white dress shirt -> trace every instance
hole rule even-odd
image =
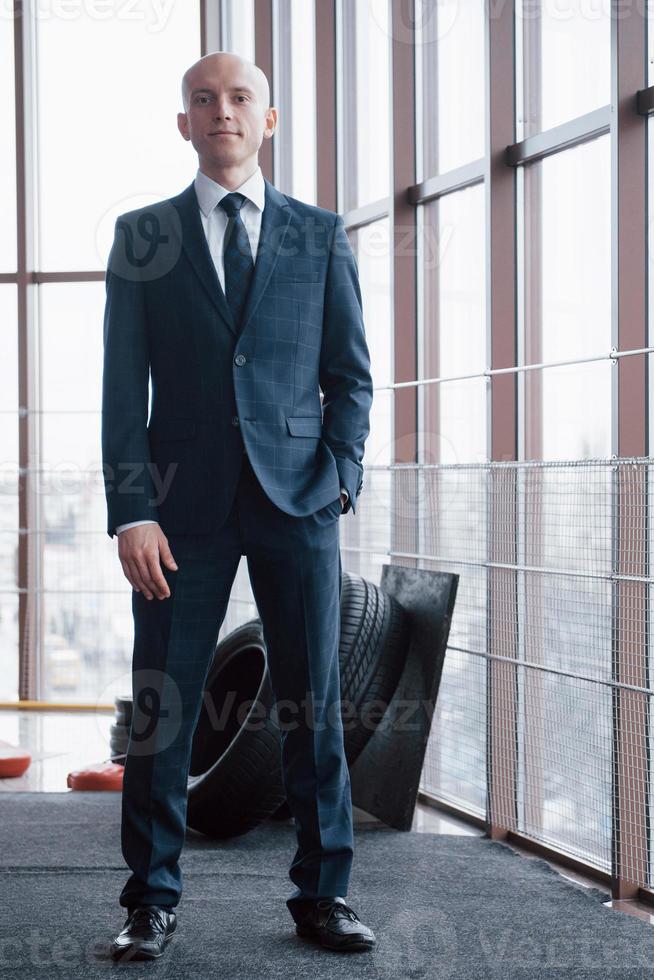
[[[231,191],[208,176],[198,168],[194,182],[195,191],[199,204],[202,225],[223,292],[225,287],[223,251],[224,239],[228,221],[228,215],[223,208],[217,206],[222,198]],[[262,215],[265,204],[265,185],[261,169],[258,165],[256,170],[236,190],[246,197],[240,212],[241,217],[247,233],[253,258],[257,255]],[[126,529],[137,525],[157,522],[150,520],[140,520],[116,526],[116,534]],[[343,486],[341,490],[346,496],[346,500],[350,496]]]

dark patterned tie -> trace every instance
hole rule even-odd
[[[223,255],[226,299],[232,311],[236,325],[240,325],[242,313],[247,295],[254,266],[248,235],[239,212],[246,199],[243,194],[234,191],[224,196],[219,203],[228,215],[228,221],[225,235]]]

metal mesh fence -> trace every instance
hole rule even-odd
[[[515,830],[592,865],[649,888],[652,681],[650,676],[649,609],[653,581],[650,574],[648,504],[651,494],[652,460],[642,458],[561,462],[506,462],[442,465],[401,464],[366,467],[367,492],[361,496],[355,523],[343,522],[343,566],[378,581],[384,561],[459,573],[460,579],[449,643],[420,789],[503,828]]]

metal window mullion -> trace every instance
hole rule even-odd
[[[414,232],[416,236],[415,300],[416,346],[415,356],[416,400],[416,460],[437,459],[441,451],[437,435],[440,431],[440,392],[419,384],[417,380],[426,374],[438,373],[440,353],[440,263],[433,263],[427,268],[427,244],[438,240],[438,201],[431,208],[427,200],[412,192],[412,188],[422,188],[434,179],[433,168],[437,169],[439,132],[438,117],[434,110],[438,105],[438,11],[435,7],[426,23],[419,18],[413,40],[415,49],[413,73],[414,85],[413,117],[415,121],[414,151],[415,155],[414,175],[405,194],[405,201],[414,211]],[[438,541],[443,505],[440,499],[439,473],[419,468],[414,481],[416,497],[416,567],[434,568],[434,563],[426,558],[427,545],[430,540],[433,553],[438,555]],[[430,759],[437,772],[443,772],[447,751],[440,733],[436,730],[429,746]]]
[[[419,244],[416,267],[416,373],[418,378],[424,370],[424,363],[426,348],[426,277],[424,267],[424,248],[425,234],[424,220],[425,216],[424,208],[416,208],[416,222],[417,240]],[[428,538],[426,531],[428,521],[427,509],[432,499],[433,486],[429,473],[423,474],[416,472],[416,485],[419,489],[416,518],[416,546],[419,554],[426,554]],[[416,455],[417,466],[427,457],[427,433],[430,427],[430,421],[425,400],[426,390],[418,386],[416,390],[416,430],[417,434]],[[440,758],[442,754],[442,741],[437,739],[433,749],[432,756],[440,768]],[[416,74],[416,93],[418,94],[420,83]],[[423,126],[417,125],[416,136]],[[419,140],[416,138],[416,152],[419,148]],[[434,507],[438,508],[438,501],[434,499]],[[424,567],[420,560],[416,567]],[[438,528],[438,521],[434,521],[434,526]]]
[[[507,145],[505,152],[507,164],[516,167],[541,160],[551,154],[561,152],[602,136],[610,131],[612,117],[610,106],[603,106],[583,116],[565,122],[547,131],[538,132],[520,142]],[[535,38],[539,21],[535,19],[527,18],[526,26]],[[533,87],[525,86],[525,95],[533,106]],[[540,50],[536,55],[540,63]]]
[[[406,192],[409,200],[414,205],[423,204],[442,196],[459,191],[483,182],[485,174],[485,158],[480,159],[464,164],[444,173],[430,176],[425,176],[423,180],[408,187]]]
[[[200,0],[200,36],[201,56],[214,51],[221,49],[221,37],[225,36],[222,32],[222,26],[224,14],[225,0]]]
[[[219,5],[218,14],[218,24],[220,47],[221,50],[228,50],[228,44],[233,36],[231,25],[232,13],[232,3],[228,0],[218,0]],[[206,0],[206,2],[211,2],[211,0]]]
[[[343,0],[329,0],[328,9],[317,12],[327,49],[320,52],[320,59],[327,58],[328,73],[318,80],[316,89],[320,107],[329,106],[326,129],[322,131],[320,114],[317,118],[317,132],[321,132],[321,144],[327,155],[325,164],[318,158],[319,186],[333,203],[325,205],[344,215],[349,202],[356,201],[358,176],[358,102],[355,96],[357,71],[357,19],[354,5]],[[358,574],[365,574],[364,563],[365,549],[359,546],[367,533],[360,521],[352,523],[347,532],[352,556],[348,563],[348,571]],[[344,225],[354,254],[358,261],[360,240],[357,226],[350,227],[344,217]],[[317,8],[325,5],[325,0],[316,0]],[[330,107],[330,81],[333,85],[332,103]],[[316,45],[320,43],[316,29]]]
[[[345,211],[342,215],[345,227],[349,230],[359,228],[364,226],[381,220],[389,216],[390,212],[390,205],[389,198],[385,197],[377,201],[372,202],[359,206],[353,207]],[[351,180],[355,179],[352,172],[347,179]],[[352,163],[353,168],[356,165]]]
[[[38,533],[41,528],[41,496],[38,491],[39,473],[29,462],[39,458],[40,408],[37,365],[36,285],[30,280],[36,257],[35,206],[36,128],[33,117],[35,109],[35,24],[31,3],[14,0],[14,11],[17,234],[17,279],[19,438],[19,527]],[[39,533],[18,534],[19,670],[18,695],[20,700],[33,700],[42,696],[43,640],[43,619],[40,595],[43,553],[43,535]]]
[[[521,18],[520,43],[519,89],[522,100],[517,113],[523,121],[520,128],[525,160],[533,159],[531,164],[517,168],[516,175],[520,208],[517,216],[519,285],[520,298],[517,366],[542,363],[543,310],[542,253],[542,162],[529,153],[529,149],[544,146],[538,135],[542,129],[542,30],[541,11],[539,7],[530,11],[533,16]],[[529,703],[544,703],[544,674],[525,666],[520,678],[521,727],[520,766],[524,776],[524,795],[518,830],[527,833],[543,833],[545,800],[543,747],[546,743],[543,712],[529,711]],[[519,390],[518,458],[543,459],[543,383],[542,370],[520,370],[517,375]],[[543,507],[541,470],[522,470],[524,481],[520,498],[519,534],[525,566],[535,563],[543,553],[545,533],[542,518]],[[541,616],[545,601],[542,591],[542,575],[528,576],[523,572],[521,577],[525,592],[518,620],[519,658],[528,665],[541,658],[540,639],[527,627]],[[533,489],[534,504],[530,517],[526,503]],[[567,131],[558,130],[559,139]]]
[[[275,104],[281,108],[283,118],[272,142],[273,146],[275,185],[282,192],[292,195],[294,190],[293,179],[293,72],[292,43],[292,7],[291,0],[272,0],[273,56],[273,70],[275,81]]]
[[[273,41],[273,0],[254,0],[254,62],[265,74],[269,80],[271,100],[271,105],[275,106],[278,102],[278,88],[274,70]],[[278,137],[277,131],[272,138],[263,138],[259,153],[259,162],[263,175],[274,184],[278,176],[275,171],[275,157],[273,145]]]
[[[315,52],[316,134],[316,189],[318,206],[336,211],[337,207],[337,114],[336,21],[335,0],[312,0],[314,6],[315,28]]]
[[[357,47],[357,22],[355,5],[345,0],[335,0],[336,40],[337,124],[337,173],[338,193],[337,210],[343,214],[358,204],[358,119],[356,51]]]
[[[485,151],[486,253],[486,318],[488,354],[492,366],[515,363],[515,171],[504,164],[504,148],[513,141],[515,125],[514,100],[514,3],[506,4],[499,8],[486,0],[484,7],[486,131]],[[516,699],[517,667],[489,660],[487,674],[487,834],[493,838],[503,838],[516,824],[516,778],[517,774]],[[489,455],[491,459],[516,459],[516,418],[515,375],[498,375],[489,382],[487,408]],[[493,471],[489,474],[487,507],[488,555],[490,560],[515,561],[515,541],[497,539],[496,528],[515,527],[515,473]],[[503,617],[508,599],[516,597],[516,572],[497,569],[487,572],[488,650],[516,656],[516,635],[508,645],[503,644]]]
[[[407,16],[407,6],[412,6],[412,0],[390,0],[391,28],[389,42],[389,53],[391,84],[389,93],[391,126],[389,195],[391,204],[389,233],[391,245],[392,361],[393,380],[415,380],[417,376],[417,249],[406,247],[406,240],[416,242],[416,208],[409,202],[405,190],[416,181],[415,136],[416,105],[415,82],[415,33],[409,40],[408,31],[415,31],[415,21]],[[397,477],[391,481],[391,548],[399,541],[412,546],[404,550],[416,550],[420,500],[416,490],[420,474],[415,473],[408,477]],[[391,409],[392,426],[391,441],[394,462],[415,462],[417,458],[417,388],[395,388]],[[416,565],[414,561],[408,560],[404,564]]]

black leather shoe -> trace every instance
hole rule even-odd
[[[376,940],[373,931],[362,923],[356,914],[345,902],[344,898],[338,897],[317,899],[302,918],[296,924],[296,931],[298,935],[316,940],[324,947],[340,951],[370,950],[375,944]]]
[[[154,905],[149,906],[137,906],[130,910],[124,927],[112,943],[112,957],[130,960],[154,959],[161,956],[165,951],[166,945],[172,938],[176,928],[176,917],[175,913]]]

